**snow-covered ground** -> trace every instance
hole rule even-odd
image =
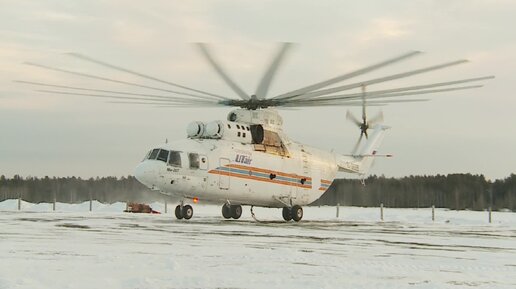
[[[17,212],[17,200],[0,202],[0,288],[108,288],[112,289],[151,288],[516,288],[516,212],[493,212],[493,223],[489,224],[487,212],[455,211],[436,209],[436,221],[432,222],[430,209],[384,209],[384,222],[380,222],[380,208],[340,207],[340,218],[335,217],[336,207],[306,207],[303,221],[299,223],[283,223],[279,209],[254,208],[257,217],[265,222],[255,222],[246,207],[240,220],[224,220],[220,215],[220,206],[194,205],[194,219],[177,221],[172,214],[173,205],[169,204],[168,214],[155,215],[122,213],[125,203],[106,205],[93,202],[93,212],[89,212],[89,202],[77,205],[57,204],[54,213],[51,204],[34,204],[22,203],[22,210]],[[163,204],[158,203],[150,205],[156,210],[164,211]]]

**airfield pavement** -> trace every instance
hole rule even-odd
[[[379,221],[379,208],[340,207],[340,218],[335,217],[335,207],[306,207],[303,222],[282,222],[280,209],[255,208],[257,217],[266,221],[262,223],[253,221],[246,206],[241,220],[224,220],[220,215],[220,206],[196,205],[193,218],[188,221],[174,219],[171,204],[167,214],[155,215],[122,213],[125,204],[104,205],[95,203],[93,212],[88,211],[89,204],[72,205],[58,204],[56,212],[51,212],[49,204],[35,205],[24,203],[21,211],[16,211],[16,202],[12,200],[0,203],[0,289],[23,288],[106,288],[114,289],[147,288],[516,288],[516,212],[493,212],[493,223],[488,223],[487,212],[436,210],[436,220],[432,222],[430,209],[385,209],[385,221]],[[153,208],[162,210],[161,204],[154,204]]]

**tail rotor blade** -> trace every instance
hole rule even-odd
[[[381,110],[379,113],[374,116],[368,121],[368,125],[370,126],[374,126],[376,124],[383,122],[383,113]]]
[[[366,114],[366,89],[365,85],[362,85],[362,118],[363,124],[366,124],[367,117]]]
[[[354,147],[352,153],[354,155],[356,155],[357,151],[363,137],[363,136],[362,132]]]
[[[346,114],[346,118],[351,121],[358,126],[362,125],[361,124],[361,122],[348,110]]]

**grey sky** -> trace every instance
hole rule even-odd
[[[467,57],[471,63],[436,72],[377,86],[381,88],[453,80],[493,74],[497,76],[480,89],[432,95],[429,103],[395,104],[383,108],[386,123],[392,127],[385,139],[382,152],[395,154],[395,158],[379,160],[371,173],[396,176],[461,172],[482,173],[491,179],[504,177],[515,172],[516,122],[516,52],[516,2],[508,0],[484,1],[161,1],[145,1],[145,6],[133,1],[14,1],[0,0],[0,174],[75,176],[128,175],[150,147],[163,141],[184,138],[186,124],[193,120],[224,119],[229,109],[172,109],[110,104],[95,98],[50,95],[35,92],[33,87],[11,82],[16,79],[107,89],[141,91],[133,88],[51,72],[21,64],[29,61],[158,86],[153,83],[65,56],[62,52],[79,52],[119,65],[186,85],[236,98],[193,49],[190,42],[211,42],[216,55],[239,84],[250,93],[254,90],[279,40],[297,43],[271,88],[270,96],[323,80],[415,49],[425,51],[423,55],[355,79],[362,80]],[[317,147],[349,153],[360,131],[345,120],[346,107],[282,111],[286,131],[292,138]],[[370,115],[379,109],[370,107]],[[358,114],[359,108],[349,108]]]

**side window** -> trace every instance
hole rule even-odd
[[[192,169],[199,169],[200,163],[199,159],[199,155],[196,153],[190,153],[188,154],[189,162],[189,167]]]
[[[149,157],[149,159],[154,160],[155,160],[158,155],[158,154],[160,150],[161,149],[153,149]]]
[[[180,152],[175,151],[171,151],[169,157],[169,159],[168,164],[172,166],[179,167],[181,167],[181,159]]]
[[[161,149],[159,152],[158,157],[157,155],[157,160],[164,161],[162,162],[167,162],[169,152],[170,151],[166,150]]]

